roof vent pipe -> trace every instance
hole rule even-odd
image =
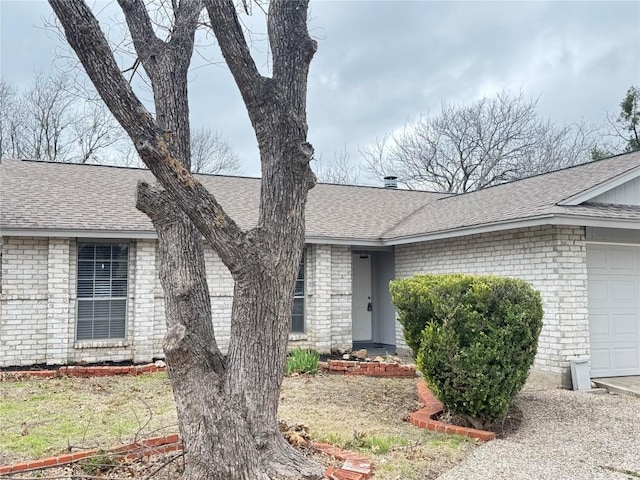
[[[397,176],[385,176],[384,179],[384,187],[387,188],[393,189],[397,189]]]

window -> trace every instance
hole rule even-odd
[[[299,268],[298,274],[295,286],[293,312],[290,331],[293,333],[304,333],[304,307],[305,285],[305,255],[303,254]]]
[[[77,281],[77,317],[76,340],[124,339],[126,322],[128,279],[128,244],[124,243],[111,244],[107,243],[78,243]]]

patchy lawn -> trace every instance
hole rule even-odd
[[[78,378],[30,379],[18,382],[12,381],[0,381],[0,464],[7,464],[13,461],[57,455],[67,450],[69,446],[76,448],[104,448],[132,441],[137,437],[161,435],[167,433],[177,433],[176,415],[171,389],[165,374],[151,374],[138,376]]]
[[[312,377],[303,376],[285,379],[281,395],[280,416],[289,423],[301,423],[309,426],[311,435],[316,440],[329,442],[348,449],[358,451],[372,458],[374,465],[374,478],[384,480],[416,480],[432,479],[461,461],[478,444],[463,437],[439,434],[420,429],[402,420],[420,407],[416,392],[416,379],[377,378],[354,376],[325,375]]]
[[[0,382],[0,465],[18,461],[60,454],[70,447],[107,448],[140,438],[177,432],[173,396],[165,374],[147,374],[135,377],[115,377],[36,379]],[[414,380],[320,375],[286,378],[282,387],[280,417],[290,424],[301,423],[308,426],[314,440],[329,442],[370,456],[374,462],[375,478],[383,480],[401,479],[406,480],[434,478],[457,463],[473,449],[475,443],[459,437],[436,434],[416,428],[402,420],[418,406]]]

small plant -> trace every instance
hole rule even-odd
[[[318,371],[318,362],[320,358],[319,353],[314,350],[308,349],[303,349],[298,347],[288,354],[285,370],[285,375],[290,375],[295,373],[302,374],[316,374]]]
[[[78,466],[88,475],[93,475],[105,473],[115,468],[120,464],[117,458],[104,452],[99,452],[94,456],[86,459]]]
[[[354,432],[352,440],[345,446],[348,448],[354,448],[375,454],[385,454],[394,448],[400,446],[405,446],[408,444],[407,440],[399,437],[391,436],[370,436],[363,432]]]

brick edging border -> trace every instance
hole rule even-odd
[[[318,365],[321,370],[334,374],[357,375],[381,377],[412,378],[416,376],[416,367],[412,364],[403,365],[396,363],[391,363],[370,361],[329,360],[325,362],[318,362]]]
[[[181,450],[183,447],[178,434],[145,439],[108,450],[90,449],[37,460],[28,461],[10,465],[0,466],[0,475],[5,475],[66,465],[84,459],[104,454],[111,454],[119,458],[129,458],[139,456],[147,456]],[[342,468],[329,467],[326,471],[325,476],[332,480],[366,480],[372,477],[372,467],[371,462],[368,458],[349,451],[341,449],[330,444],[317,442],[311,442],[311,446],[315,451],[324,453],[344,462]]]
[[[49,370],[22,370],[0,371],[0,375],[11,377],[18,377],[27,376],[43,378],[68,377],[87,377],[102,376],[135,375],[146,373],[165,372],[166,366],[159,367],[153,363],[142,365],[120,366],[62,366],[58,368]],[[333,374],[356,375],[379,377],[406,378],[414,378],[416,374],[416,366],[411,364],[404,365],[393,363],[365,361],[329,360],[325,362],[319,362],[318,365],[320,370]]]
[[[372,464],[370,459],[366,457],[350,451],[339,448],[327,443],[315,442],[311,442],[311,446],[315,451],[323,453],[344,462],[342,468],[329,467],[324,475],[332,480],[366,480],[372,478]]]
[[[182,449],[182,445],[178,435],[174,435],[162,436],[146,439],[124,445],[108,450],[93,449],[80,451],[42,459],[23,462],[12,465],[0,466],[0,475],[3,475],[32,470],[55,467],[73,463],[79,460],[104,454],[112,454],[119,458],[124,458],[141,455],[146,456],[157,454],[166,453]]]
[[[159,367],[154,363],[149,364],[125,366],[64,366],[49,370],[24,370],[0,371],[0,375],[4,375],[10,377],[16,377],[27,376],[45,378],[51,378],[67,376],[72,377],[114,376],[121,375],[137,375],[147,373],[164,372],[167,368],[163,366]]]
[[[443,405],[434,395],[423,380],[417,382],[417,389],[420,400],[424,405],[424,407],[409,415],[409,422],[418,427],[433,431],[451,434],[457,434],[484,441],[489,441],[495,439],[496,433],[492,432],[470,428],[449,424],[431,418],[443,410]]]

